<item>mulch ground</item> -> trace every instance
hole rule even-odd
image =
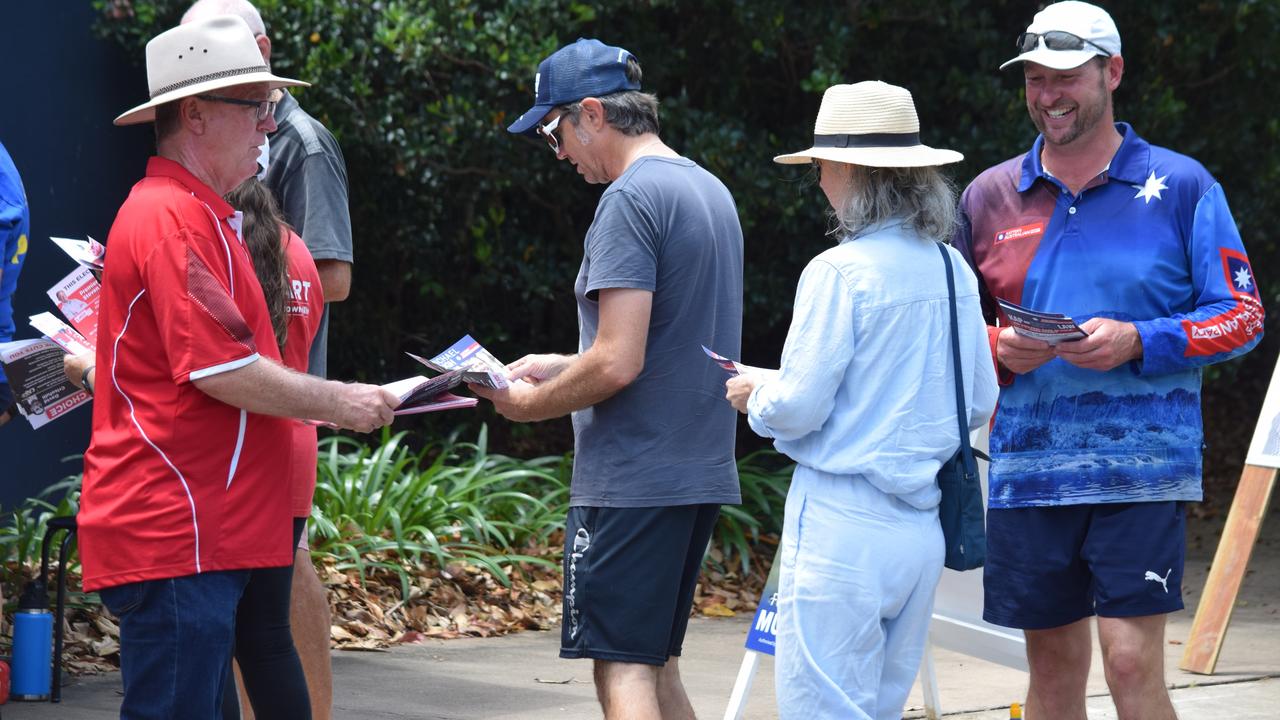
[[[412,580],[406,597],[400,573],[386,567],[368,567],[364,579],[356,569],[339,570],[336,561],[328,557],[317,563],[317,571],[328,592],[332,616],[331,638],[334,649],[373,650],[432,638],[489,637],[527,630],[549,630],[558,624],[561,617],[561,570],[527,563],[509,571],[506,584],[484,567],[461,563],[441,569],[402,562],[393,557],[369,557],[368,563],[401,564]],[[695,594],[693,615],[724,617],[754,613],[771,561],[776,538],[766,538],[773,542],[760,544],[761,556],[750,559],[751,572],[743,578],[737,557],[728,562],[715,550],[709,556]],[[113,670],[119,666],[119,627],[102,606],[84,602],[84,596],[72,592],[65,625],[64,666],[71,674],[90,674]],[[553,545],[529,553],[559,562],[559,549]],[[17,597],[18,588],[4,587],[6,601]],[[69,577],[71,588],[79,587],[79,576]],[[11,632],[11,616],[4,622],[6,634]],[[0,637],[0,644],[9,645],[9,636]],[[5,574],[13,578],[16,568],[10,567]]]

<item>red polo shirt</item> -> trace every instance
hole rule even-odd
[[[318,271],[310,253],[300,237],[290,229],[285,228],[283,234],[286,252],[289,287],[287,335],[282,359],[286,366],[303,373],[307,371],[310,347],[318,331],[324,307],[323,292]],[[295,421],[293,434],[291,514],[295,517],[309,517],[315,487],[317,467],[317,434],[315,426]]]
[[[236,229],[240,217],[220,196],[175,162],[152,157],[145,178],[136,184],[120,210],[109,234],[100,311],[92,443],[87,452],[78,524],[85,590],[209,571],[290,565],[292,558],[288,476],[292,433],[290,420],[247,413],[204,394],[191,381],[243,367],[264,357],[280,361],[270,320],[247,250]]]

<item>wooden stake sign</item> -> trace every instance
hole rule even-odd
[[[1280,361],[1272,377],[1252,440],[1246,462],[1196,613],[1180,666],[1185,671],[1202,674],[1213,674],[1239,590],[1255,543],[1268,507],[1280,462]]]

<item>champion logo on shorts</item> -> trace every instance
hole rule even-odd
[[[1171,572],[1171,568],[1167,570],[1163,578],[1155,572],[1150,570],[1146,571],[1144,577],[1144,581],[1159,582],[1162,586],[1166,594],[1168,593],[1167,580]]]
[[[1039,222],[1002,230],[995,234],[994,242],[997,244],[1009,241],[1026,239],[1039,236],[1044,234],[1046,223],[1042,221]]]
[[[575,638],[579,630],[578,616],[580,612],[577,607],[576,588],[576,566],[577,560],[581,559],[589,548],[591,543],[591,536],[585,528],[578,528],[573,539],[572,550],[570,557],[568,591],[564,600],[570,608],[569,614],[571,622],[570,638]]]

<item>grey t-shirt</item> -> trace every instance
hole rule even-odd
[[[279,201],[285,219],[297,232],[315,260],[338,260],[350,263],[353,259],[351,222],[349,213],[347,172],[344,159],[336,140],[326,128],[302,109],[294,98],[286,92],[277,107],[275,117],[279,129],[270,136],[269,161],[264,181]],[[330,305],[326,302],[318,331],[310,350],[308,373],[322,377],[327,377],[327,343]]]
[[[573,414],[576,451],[570,500],[573,506],[639,507],[740,502],[735,452],[736,413],[724,398],[727,375],[701,352],[702,344],[733,358],[741,352],[743,239],[735,204],[727,189],[718,179],[687,158],[638,158],[603,194],[585,241],[584,257],[575,287],[579,311],[581,352],[595,341],[599,319],[598,290],[631,287],[654,292],[643,370],[634,382],[609,399]]]

